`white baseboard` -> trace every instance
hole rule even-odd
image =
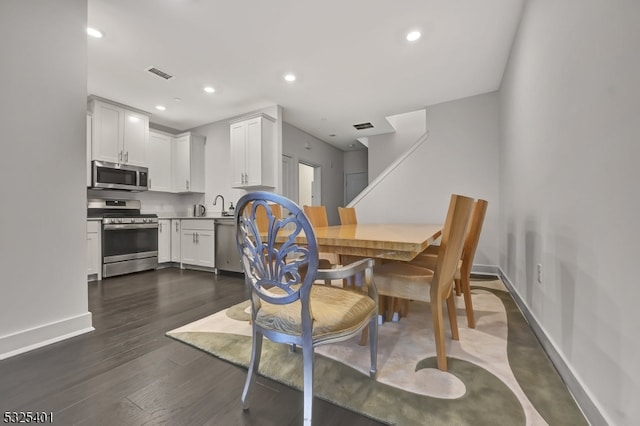
[[[0,337],[0,360],[8,358],[41,347],[89,332],[95,330],[92,326],[92,315],[90,311],[86,313],[72,317],[49,323]]]
[[[594,403],[585,387],[576,376],[566,361],[546,334],[519,294],[510,280],[500,267],[493,266],[496,272],[495,275],[499,276],[505,285],[541,344],[552,363],[556,369],[588,421],[592,425],[607,425],[609,424],[598,407]],[[472,269],[475,271],[476,264]]]
[[[484,275],[489,275],[500,276],[499,269],[497,266],[493,265],[484,265],[474,264],[472,267],[472,272],[473,274]]]

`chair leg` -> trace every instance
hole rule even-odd
[[[313,387],[313,373],[314,349],[310,340],[307,342],[303,342],[303,381],[304,379],[303,388],[304,410],[303,409],[304,416],[303,421],[303,425],[307,426],[311,426],[312,422]]]
[[[378,325],[377,314],[371,320],[369,326],[367,327],[369,331],[370,351],[371,362],[370,371],[370,377],[375,379],[377,375],[377,347],[378,329]]]
[[[385,318],[388,321],[393,321],[394,314],[395,312],[395,308],[397,303],[397,299],[394,297],[388,297],[387,304],[387,309],[386,313]]]
[[[368,337],[370,333],[370,327],[368,324],[362,331],[358,345],[363,346],[367,344],[369,340]],[[377,320],[376,323],[377,325]]]
[[[400,309],[399,307],[400,313],[400,317],[407,317],[409,312],[409,304],[410,300],[408,299],[402,299],[400,303]]]
[[[454,282],[455,286],[455,290],[456,296],[460,296],[462,293],[461,283],[459,279],[456,279]]]
[[[447,371],[447,364],[445,343],[443,321],[443,302],[435,297],[432,297],[431,304],[434,328],[434,334],[437,357],[437,367],[442,371]],[[433,292],[431,296],[435,296]]]
[[[263,339],[262,333],[256,332],[254,329],[252,343],[252,350],[246,381],[241,398],[243,410],[249,410],[249,393],[255,380],[259,366]]]
[[[471,328],[475,328],[475,321],[472,300],[470,289],[470,281],[468,276],[462,277],[461,282],[462,291],[464,296],[465,306],[466,313],[468,326]]]
[[[447,307],[450,324],[451,327],[452,339],[459,340],[458,326],[457,321],[457,316],[454,296],[452,291],[450,295],[447,299]]]

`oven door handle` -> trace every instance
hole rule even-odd
[[[158,228],[158,223],[150,223],[146,224],[104,224],[104,231],[117,230],[140,229],[149,229]]]

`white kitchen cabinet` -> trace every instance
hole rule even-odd
[[[170,258],[171,262],[180,263],[181,261],[181,220],[177,219],[172,219],[170,224],[171,228],[171,249]]]
[[[171,238],[172,234],[171,229],[171,219],[158,219],[158,263],[165,263],[171,261]]]
[[[89,104],[93,119],[92,132],[92,160],[98,160],[140,166],[148,166],[149,116],[141,112],[131,110],[119,105],[113,104],[96,99],[92,99]]]
[[[91,187],[92,183],[92,178],[91,157],[92,149],[91,145],[92,135],[92,119],[91,115],[87,112],[86,119],[86,179],[86,183],[87,187]]]
[[[149,134],[149,182],[149,191],[171,192],[172,172],[171,174],[172,152],[172,148],[173,138],[166,134],[155,131],[150,131]]]
[[[181,220],[181,262],[183,266],[190,265],[213,268],[215,267],[214,225],[214,221],[209,219],[199,220]]]
[[[206,138],[202,136],[189,133],[175,136],[172,146],[172,191],[180,193],[193,192],[205,193],[205,144]]]
[[[232,175],[232,187],[237,188],[255,189],[264,188],[275,188],[277,181],[277,162],[282,161],[276,157],[275,140],[273,136],[274,124],[274,118],[261,113],[256,115],[230,122],[230,144]]]
[[[101,221],[92,220],[87,222],[87,251],[88,255],[87,260],[87,273],[89,281],[97,279],[98,280],[102,279],[102,261]]]

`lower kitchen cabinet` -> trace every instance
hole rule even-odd
[[[214,220],[194,220],[181,220],[181,262],[183,265],[191,265],[211,268],[215,268],[215,253],[214,224]]]
[[[91,221],[87,221],[87,251],[88,255],[87,260],[87,268],[88,280],[91,281],[96,279],[99,280],[102,278],[102,266],[101,251],[102,247],[101,234],[101,222],[93,220]]]
[[[181,220],[177,219],[172,219],[170,224],[171,228],[171,243],[170,260],[171,262],[180,263],[181,261]]]
[[[165,263],[171,261],[171,239],[172,235],[171,228],[171,219],[158,219],[158,263]]]

